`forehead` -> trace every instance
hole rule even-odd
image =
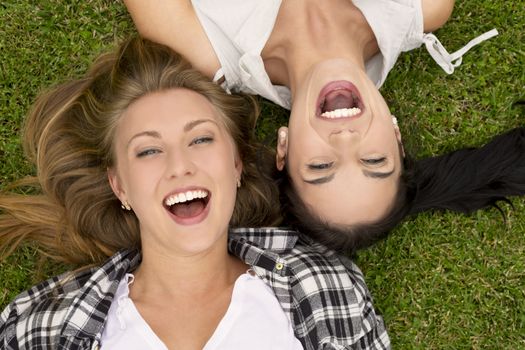
[[[175,141],[182,137],[189,131],[198,128],[189,128],[189,125],[214,125],[218,128],[219,134],[226,138],[235,147],[223,116],[206,97],[189,89],[177,88],[147,94],[134,101],[121,115],[117,121],[113,133],[112,146],[115,152],[123,151],[128,147],[130,142],[139,135],[155,135],[167,141]],[[214,122],[198,123],[204,120]]]
[[[122,119],[126,119],[128,122],[155,119],[172,118],[175,120],[179,120],[183,118],[200,117],[210,117],[220,119],[218,112],[207,98],[197,92],[187,89],[181,88],[177,88],[157,92],[149,93],[139,98],[129,105],[122,115]]]
[[[301,177],[296,175],[291,176],[294,188],[301,199],[312,211],[323,219],[333,224],[346,225],[351,225],[377,221],[383,217],[391,207],[397,194],[401,172],[400,167],[396,167],[395,171],[390,177],[385,179],[371,178],[364,175],[361,168],[348,166],[338,170],[331,181],[323,184],[313,184],[305,183]]]

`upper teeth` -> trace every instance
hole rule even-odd
[[[355,116],[361,112],[361,109],[356,107],[352,107],[354,108],[347,108],[337,109],[332,111],[328,111],[321,114],[322,117],[331,118],[338,118]]]
[[[164,201],[167,206],[171,206],[175,204],[181,203],[195,199],[200,198],[204,198],[208,196],[208,192],[200,190],[195,190],[197,191],[189,191],[183,192],[173,195],[169,197]]]

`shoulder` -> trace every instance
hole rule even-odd
[[[332,250],[304,235],[300,234],[296,246],[288,253],[282,256],[296,281],[294,294],[322,299],[329,295],[331,305],[322,305],[325,308],[334,306],[344,308],[343,312],[352,317],[361,317],[361,314],[372,309],[372,298],[365,281],[362,271],[351,259]]]
[[[445,24],[449,18],[452,12],[454,6],[455,0],[421,0],[422,12],[423,12],[424,32],[430,32],[436,30]]]
[[[343,286],[346,283],[352,285],[356,284],[355,277],[360,281],[364,279],[361,271],[355,263],[347,257],[332,250],[322,244],[303,234],[297,232],[298,238],[297,242],[292,250],[283,254],[283,258],[287,260],[290,266],[296,274],[304,271],[310,273],[314,273],[318,272],[327,279],[336,278],[340,279],[340,275],[349,277],[349,280],[340,281]]]
[[[389,341],[382,317],[375,312],[371,295],[366,285],[363,274],[356,264],[347,257],[340,255],[308,237],[299,234],[299,238],[295,247],[289,252],[282,255],[292,273],[291,291],[292,301],[296,322],[302,325],[298,328],[306,330],[306,334],[316,333],[320,344],[335,344],[342,345],[366,343],[369,348],[375,348],[369,344],[377,343],[389,349]],[[327,331],[334,322],[338,324],[340,328]]]
[[[389,349],[389,341],[382,318],[374,312],[372,298],[366,286],[362,272],[349,258],[340,255],[308,237],[296,231],[283,228],[242,228],[230,231],[229,247],[231,252],[250,264],[259,276],[271,287],[283,309],[290,316],[295,334],[301,341],[310,344],[315,348],[331,347],[342,348],[351,344],[361,344],[363,348],[378,349]]]
[[[140,34],[145,37],[151,40],[168,46],[183,56],[198,70],[207,76],[212,78],[217,70],[221,67],[216,54],[201,24],[191,1],[187,0],[151,0],[147,1],[137,0],[125,0],[124,2]]]
[[[81,288],[91,276],[92,271],[88,270],[77,274],[67,273],[51,278],[36,285],[30,289],[18,295],[3,311],[0,316],[0,344],[14,348],[10,344],[16,344],[22,348],[37,338],[39,343],[51,345],[58,335],[57,330],[64,323],[67,312],[79,294]]]
[[[64,335],[76,339],[79,334],[88,338],[94,336],[103,325],[103,321],[111,302],[112,297],[120,280],[125,273],[140,256],[134,251],[124,251],[116,254],[100,267],[85,269],[79,271],[66,273],[49,279],[38,284],[17,296],[0,315],[0,343],[7,348],[29,348],[33,345],[54,347],[57,340]]]

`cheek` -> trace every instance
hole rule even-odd
[[[148,194],[153,192],[156,184],[158,183],[159,178],[163,173],[163,166],[158,162],[146,162],[140,165],[134,164],[127,169],[126,184],[128,187],[128,191],[132,196],[139,197],[144,194]]]
[[[316,132],[312,132],[310,128],[307,133],[295,134],[297,137],[290,137],[288,147],[287,160],[286,160],[288,169],[292,176],[299,174],[299,170],[314,159],[321,160],[332,160],[338,155],[338,150],[335,149],[323,139]]]
[[[288,148],[289,156],[294,156],[298,154],[304,155],[305,157],[314,156],[318,156],[324,152],[326,152],[327,147],[330,147],[328,143],[312,128],[307,127],[300,130],[290,131],[288,143]]]
[[[375,124],[368,134],[367,138],[374,142],[377,146],[386,147],[391,148],[389,147],[393,146],[397,147],[397,141],[396,132],[394,127],[390,119],[387,119]]]
[[[213,178],[217,178],[221,176],[227,176],[231,178],[237,177],[236,166],[236,153],[235,148],[232,144],[233,141],[218,143],[209,148],[199,149],[194,155],[194,161],[198,168],[205,171]]]
[[[235,165],[235,159],[233,155],[227,154],[227,156],[219,156],[215,154],[208,153],[199,158],[197,166],[208,173],[210,177],[217,180],[227,178],[232,179],[237,176]]]

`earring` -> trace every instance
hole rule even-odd
[[[240,188],[241,186],[241,182],[240,178],[237,178],[237,188]]]
[[[130,211],[131,209],[131,207],[127,201],[123,202],[122,201],[121,208],[124,210]]]
[[[279,133],[279,139],[278,141],[280,145],[284,145],[286,141],[286,139],[287,133],[283,130],[282,129]]]
[[[392,122],[394,126],[398,126],[398,122],[396,117],[394,116],[392,116]]]

